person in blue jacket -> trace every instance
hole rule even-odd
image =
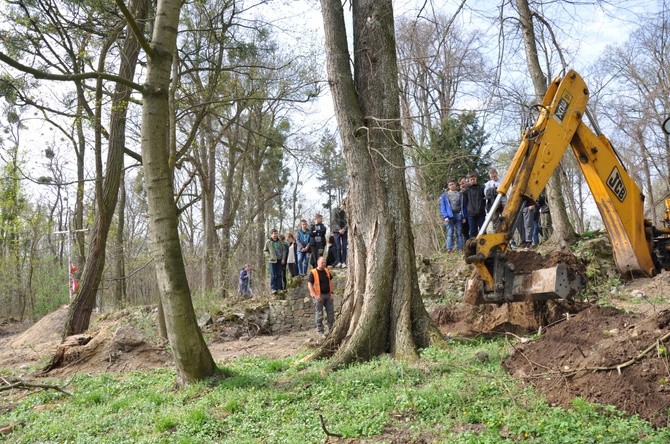
[[[463,194],[458,189],[458,183],[454,180],[450,180],[447,185],[448,188],[442,194],[440,198],[440,209],[447,235],[446,246],[447,253],[451,253],[454,248],[454,236],[456,239],[456,245],[459,251],[463,252],[463,242],[464,244],[462,229],[464,223],[467,219],[465,212],[465,207],[463,199]]]

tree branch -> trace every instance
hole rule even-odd
[[[14,389],[27,389],[32,388],[53,389],[72,397],[72,393],[69,392],[56,385],[44,384],[31,383],[23,381],[18,381],[16,382],[7,384],[7,385],[0,386],[0,391],[4,391]]]
[[[123,0],[115,0],[116,5],[118,6],[127,22],[129,27],[132,31],[141,47],[142,47],[148,57],[154,57],[154,52],[149,43],[144,37],[144,36],[140,30],[138,25],[133,16],[126,6]]]
[[[91,79],[96,79],[100,78],[122,84],[140,92],[144,92],[145,88],[141,85],[119,76],[101,72],[96,72],[73,74],[54,74],[42,71],[23,64],[13,59],[0,51],[0,60],[10,66],[22,72],[29,74],[38,79],[61,81],[71,81]]]

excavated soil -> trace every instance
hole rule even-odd
[[[553,404],[568,407],[577,396],[591,402],[614,406],[632,415],[636,414],[658,427],[668,427],[668,409],[670,405],[670,292],[670,272],[665,271],[653,278],[637,279],[620,288],[612,287],[609,298],[617,307],[602,308],[587,301],[577,302],[562,301],[522,302],[498,306],[494,304],[475,306],[463,303],[440,308],[432,313],[442,332],[449,336],[469,336],[481,334],[510,333],[511,355],[503,364],[510,374],[535,387]],[[583,275],[585,266],[568,254],[556,252],[544,257],[534,252],[509,258],[517,266],[532,270],[564,263]],[[528,336],[541,333],[538,339],[530,341]]]
[[[670,404],[670,354],[665,344],[670,336],[670,310],[663,310],[648,316],[625,312],[618,309],[592,306],[574,316],[547,328],[541,339],[524,344],[513,344],[513,354],[503,364],[510,374],[534,386],[542,392],[552,404],[568,407],[576,397],[607,405],[614,405],[630,414],[636,414],[659,427],[668,425],[668,408]]]
[[[29,377],[60,377],[81,372],[89,373],[118,372],[173,367],[173,359],[164,342],[155,338],[155,332],[148,333],[136,326],[148,322],[155,325],[155,310],[148,307],[125,310],[92,320],[92,326],[85,334],[72,336],[61,344],[61,335],[68,309],[64,306],[43,318],[22,332],[17,331],[27,325],[15,323],[4,323],[0,332],[0,367],[17,369],[22,373],[29,373]],[[319,345],[320,338],[313,332],[295,332],[283,335],[239,335],[235,326],[226,326],[224,331],[233,330],[235,334],[226,335],[219,331],[209,335],[208,345],[216,362],[224,362],[238,357],[261,356],[272,358],[282,358],[313,350]]]

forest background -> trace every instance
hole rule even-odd
[[[151,34],[152,4],[142,0],[127,3],[90,0],[12,0],[0,5],[0,93],[2,100],[0,154],[0,301],[7,317],[36,319],[69,301],[70,266],[79,280],[87,262],[99,281],[94,292],[95,306],[104,309],[157,302],[158,285],[148,245],[147,196],[141,153],[142,86],[147,74],[147,58],[124,25],[127,12]],[[197,0],[183,5],[169,91],[170,136],[167,144],[184,261],[195,304],[204,308],[236,293],[237,272],[246,261],[254,268],[257,295],[267,290],[262,246],[270,228],[294,232],[300,219],[330,213],[346,196],[349,184],[330,100],[318,3],[308,2]],[[446,2],[396,6],[396,30],[404,152],[416,253],[428,255],[443,250],[444,236],[437,201],[446,180],[475,169],[484,178],[488,165],[504,171],[524,127],[534,120],[535,95],[528,77],[516,2]],[[530,2],[536,18],[536,34],[548,79],[572,67],[583,75],[591,89],[591,110],[646,196],[646,215],[656,223],[669,188],[670,140],[659,128],[670,113],[670,19],[666,2],[537,2]],[[588,188],[570,156],[561,169],[568,215],[577,233],[599,227],[598,217],[590,209]],[[103,77],[86,74],[103,71],[112,74]]]

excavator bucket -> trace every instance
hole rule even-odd
[[[529,301],[538,301],[552,299],[571,299],[579,293],[586,285],[583,276],[564,264],[559,264],[554,266],[535,270],[528,272],[514,272],[513,267],[506,266],[496,269],[494,291],[487,291],[477,273],[469,280],[466,289],[465,301],[474,305],[490,303],[499,303]]]
[[[560,299],[572,299],[584,286],[584,281],[581,275],[580,275],[564,265],[560,264],[553,267],[536,270],[526,274],[517,274],[514,276],[512,293],[512,301],[535,300]]]

